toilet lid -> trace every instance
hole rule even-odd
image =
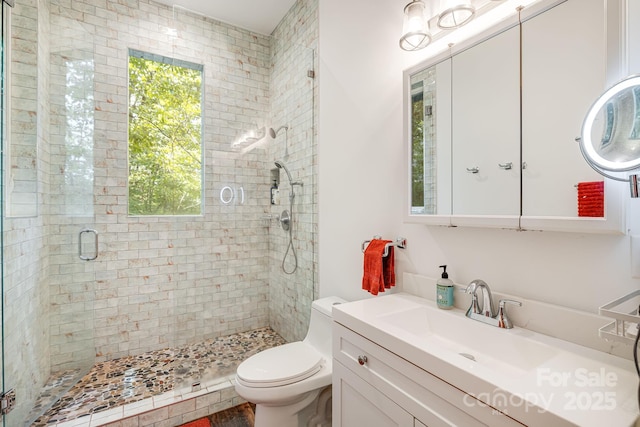
[[[321,369],[323,360],[319,352],[304,342],[294,342],[266,350],[250,357],[239,365],[236,372],[238,381],[252,387],[268,387],[285,385],[300,381],[313,375]]]

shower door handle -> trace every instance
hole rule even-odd
[[[93,229],[84,229],[79,232],[78,254],[80,259],[85,261],[89,261],[97,259],[98,255],[98,232]],[[92,256],[88,256],[84,255],[83,250],[82,240],[84,234],[94,234],[94,252]]]

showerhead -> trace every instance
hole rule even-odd
[[[279,168],[284,170],[289,180],[290,184],[294,183],[293,182],[291,175],[287,168],[283,162],[279,160],[275,160],[275,165]]]
[[[271,138],[275,139],[277,135],[281,130],[285,130],[286,131],[288,130],[288,126],[284,125],[282,126],[281,126],[276,130],[272,129],[274,128],[269,128],[269,134],[271,137]]]

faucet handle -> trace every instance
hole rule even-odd
[[[512,329],[513,325],[509,318],[507,316],[505,308],[506,304],[514,304],[512,305],[522,306],[522,303],[520,301],[508,299],[499,299],[499,306],[498,313],[496,316],[498,323],[498,327],[508,329]]]
[[[506,304],[511,304],[519,306],[522,306],[522,302],[516,300],[506,299],[500,299],[499,302],[499,307],[500,309],[504,309]]]

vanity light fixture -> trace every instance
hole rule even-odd
[[[438,27],[445,30],[458,28],[466,24],[472,20],[476,11],[475,7],[471,4],[471,0],[444,0],[443,2],[444,6],[442,11],[439,16],[437,23]]]
[[[403,31],[399,43],[401,48],[406,51],[416,51],[425,48],[431,41],[431,36],[429,29],[428,19],[426,13],[426,4],[421,0],[414,0],[405,6],[404,11]]]

